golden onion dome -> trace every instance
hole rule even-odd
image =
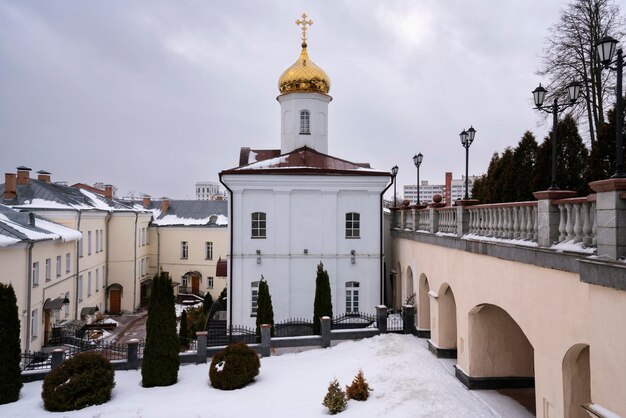
[[[307,51],[307,44],[303,41],[301,53],[297,61],[283,72],[278,81],[279,92],[282,94],[297,92],[315,92],[324,94],[328,94],[330,87],[330,79],[324,71],[310,60]]]

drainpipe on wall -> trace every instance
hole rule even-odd
[[[222,180],[222,175],[223,174],[219,173],[219,180],[221,184],[225,187],[229,194],[229,211],[228,224],[230,231],[230,251],[229,258],[230,256],[229,271],[229,281],[227,293],[227,303],[229,315],[229,320],[228,324],[230,325],[229,329],[232,334],[232,305],[231,301],[234,300],[232,293],[233,269],[233,247],[234,249],[233,240],[233,229],[232,225],[233,207],[233,195],[232,191]]]
[[[384,259],[384,221],[383,200],[383,196],[386,191],[390,188],[393,183],[393,177],[391,181],[387,186],[380,194],[380,280],[381,284],[380,299],[380,305],[384,305],[385,288]]]
[[[106,242],[105,265],[105,270],[103,279],[104,283],[105,291],[104,312],[108,312],[108,287],[109,265],[109,247],[110,249],[109,240],[109,222],[112,216],[110,211],[105,219]]]
[[[28,262],[27,269],[28,273],[27,290],[27,311],[26,332],[25,351],[28,352],[30,348],[31,332],[31,310],[32,306],[31,302],[32,292],[32,269],[32,249],[34,245],[34,241],[28,241],[28,254],[27,258]]]
[[[80,248],[82,240],[82,233],[80,229],[82,214],[82,210],[77,210],[78,214],[77,230],[81,233],[81,239],[77,240],[76,249],[77,247],[76,256],[76,271],[75,275],[76,279],[75,284],[75,311],[74,320],[78,319],[78,305],[79,301],[78,296],[78,280],[80,273]]]
[[[137,279],[137,243],[138,245],[137,238],[137,234],[138,218],[139,212],[136,211],[135,214],[136,217],[135,222],[134,235],[135,233],[134,248],[134,257],[133,261],[134,265],[134,278],[133,283],[134,287],[133,292],[133,311],[137,310],[136,309],[136,301]]]

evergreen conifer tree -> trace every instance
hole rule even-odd
[[[265,324],[269,324],[272,326],[271,331],[271,335],[274,336],[274,316],[272,302],[267,281],[261,275],[261,280],[259,284],[257,303],[256,330],[257,337],[261,337],[261,325]]]
[[[530,131],[526,131],[517,146],[514,152],[514,180],[513,187],[515,191],[515,195],[512,201],[525,201],[534,200],[532,182],[532,176],[537,157],[537,143],[534,136]]]
[[[175,299],[172,288],[172,282],[167,272],[162,272],[153,279],[148,308],[148,318],[146,326],[146,343],[142,365],[142,383],[144,387],[167,386],[176,383],[180,363],[179,356],[179,341],[176,331]]]
[[[16,296],[13,288],[11,284],[7,285],[0,283],[0,404],[8,403],[17,401],[22,387],[20,364],[21,357],[20,340],[20,326]]]
[[[324,268],[321,260],[317,267],[316,288],[315,292],[314,307],[313,332],[316,336],[321,334],[321,317],[326,316],[332,318],[333,313],[332,310],[332,304],[331,291],[328,273]]]
[[[203,300],[203,309],[205,314],[209,314],[210,311],[214,302],[210,292],[207,292]]]
[[[180,319],[179,334],[179,338],[180,346],[182,350],[187,350],[189,347],[189,328],[187,316],[187,311],[183,308]]]
[[[607,179],[615,173],[616,167],[616,154],[615,131],[616,127],[615,106],[608,112],[607,118],[608,122],[598,126],[597,135],[597,141],[594,142],[589,159],[589,163],[588,182]],[[626,137],[626,125],[624,125],[624,133]],[[622,117],[626,114],[626,106]]]
[[[495,203],[509,202],[514,201],[516,197],[515,184],[515,180],[517,176],[515,172],[514,157],[514,152],[512,148],[508,147],[503,152],[498,165],[498,169],[499,175],[494,180],[496,185],[498,198]]]

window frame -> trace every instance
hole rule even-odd
[[[267,239],[267,213],[258,211],[251,213],[251,239]]]
[[[45,281],[47,282],[51,281],[51,258],[46,258],[45,261]]]
[[[88,255],[89,257],[92,253],[92,230],[88,231]]]
[[[39,320],[38,315],[39,317],[38,309],[34,309],[31,313],[31,341],[34,340],[38,338],[38,328]]]
[[[207,284],[207,286],[206,284],[207,289],[213,289],[214,285],[214,277],[212,276],[207,276],[207,281],[206,279]]]
[[[205,243],[205,259],[208,260],[213,260],[213,243],[212,241],[208,241],[206,242]]]
[[[251,282],[251,312],[250,316],[252,317],[256,317],[257,316],[258,308],[258,297],[259,287],[260,281],[253,281],[255,282]]]
[[[180,259],[184,259],[185,260],[189,258],[189,246],[188,241],[180,241]]]
[[[56,258],[56,276],[57,278],[61,277],[62,273],[62,257],[61,255],[57,255]]]
[[[345,216],[345,239],[360,239],[360,213],[356,212],[347,212]]]
[[[302,135],[309,135],[311,134],[310,125],[310,111],[306,109],[304,109],[300,111],[300,125],[299,134]]]
[[[71,254],[72,253],[68,252],[66,254],[66,274],[72,273],[71,272]]]
[[[37,261],[38,262],[33,262],[32,267],[32,287],[36,287],[39,286],[39,262]]]
[[[345,283],[345,290],[346,304],[345,308],[347,313],[359,313],[360,282],[356,281],[349,281]]]

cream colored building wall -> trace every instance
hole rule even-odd
[[[74,317],[80,320],[80,312],[83,307],[93,307],[97,306],[99,310],[104,311],[106,294],[105,288],[106,266],[106,221],[108,213],[103,211],[84,211],[81,216],[80,225],[76,225],[74,228],[79,230],[83,234],[82,247],[82,257],[78,256],[78,282],[82,278],[82,290],[79,295],[72,291],[72,295],[76,295],[72,300],[72,307],[74,310]],[[96,246],[96,231],[103,231],[102,248]],[[89,236],[91,232],[91,252],[90,249]],[[89,284],[89,277],[91,277],[91,290]],[[78,300],[77,304],[73,303]]]
[[[210,293],[215,300],[226,286],[226,279],[216,277],[216,266],[220,256],[224,261],[228,253],[229,245],[228,227],[186,227],[170,226],[168,227],[158,227],[158,231],[160,244],[159,261],[163,270],[169,272],[173,280],[180,283],[183,275],[191,271],[199,271],[202,275],[202,281],[200,285],[200,290]],[[153,250],[152,260],[156,259],[156,253],[159,249],[154,250],[154,245],[157,245],[156,227],[152,225],[151,246]],[[205,242],[213,242],[213,257],[210,261],[205,258]],[[181,241],[187,241],[189,250],[188,259],[181,259]],[[214,284],[212,289],[207,289],[207,278],[210,276],[214,278]]]
[[[552,417],[564,416],[563,395],[562,364],[566,352],[576,344],[589,344],[591,354],[592,400],[626,417],[626,401],[623,396],[623,389],[626,385],[626,332],[623,323],[626,313],[626,293],[581,283],[577,274],[534,266],[403,239],[394,239],[395,264],[405,272],[411,267],[415,281],[424,273],[430,283],[430,289],[438,298],[430,297],[431,338],[434,345],[439,347],[439,311],[438,300],[448,284],[453,293],[456,304],[458,366],[469,376],[473,369],[489,369],[488,364],[471,366],[467,349],[472,343],[468,328],[470,310],[481,304],[492,304],[504,309],[520,327],[534,349],[537,415],[543,417],[545,411]],[[412,289],[419,289],[416,281]],[[489,362],[485,354],[484,363]]]
[[[148,273],[149,242],[148,226],[152,214],[129,212],[114,212],[109,222],[109,266],[108,285],[117,284],[123,286],[121,309],[129,313],[139,307],[140,297],[139,281],[141,277],[141,260],[145,259],[145,277]],[[145,239],[142,238],[144,232],[145,230]]]
[[[0,248],[0,266],[3,266],[0,270],[0,282],[7,284],[12,284],[16,295],[21,329],[20,336],[22,352],[26,346],[27,297],[28,293],[28,243],[19,243],[19,244],[7,247]]]

